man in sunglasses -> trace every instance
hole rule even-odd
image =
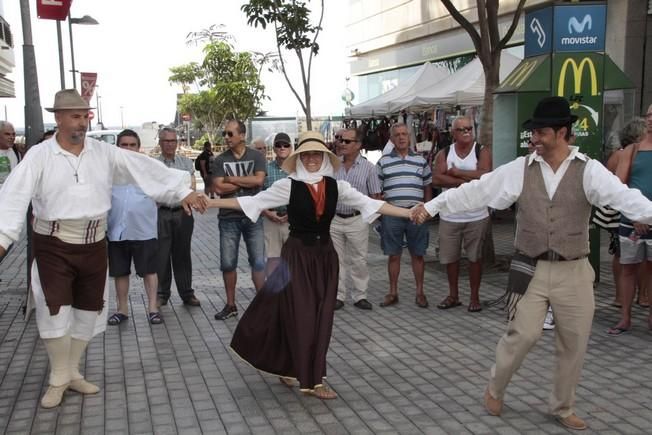
[[[281,248],[289,236],[289,225],[286,205],[275,209],[267,210],[263,211],[264,218],[263,222],[265,241],[265,249],[267,257],[265,272],[266,278],[270,275],[278,265],[280,261]],[[281,167],[283,163],[292,151],[291,138],[285,133],[281,132],[276,135],[274,139],[274,149],[275,159],[267,162],[267,173],[264,183],[264,190],[268,188],[277,181],[284,178],[288,175]]]
[[[475,210],[456,213],[440,212],[439,237],[439,255],[440,263],[446,265],[449,287],[449,294],[437,307],[441,309],[449,309],[460,305],[458,284],[461,253],[463,245],[469,262],[470,300],[468,312],[481,312],[479,290],[482,272],[482,248],[489,222],[489,214],[486,206]],[[476,179],[491,170],[491,156],[488,148],[483,148],[475,142],[472,119],[465,117],[457,117],[452,124],[454,143],[438,152],[435,158],[433,174],[433,185],[445,191]]]
[[[355,307],[364,310],[372,310],[372,305],[367,299],[367,292],[369,280],[369,274],[367,262],[369,227],[358,211],[338,203],[336,210],[336,214],[331,223],[331,238],[339,258],[339,277],[338,292],[335,310],[341,309],[346,299],[347,282],[349,277],[351,284],[351,294]],[[380,199],[381,185],[374,165],[360,155],[362,132],[351,128],[340,131],[339,147],[342,164],[335,174],[335,179],[347,181],[360,192],[375,199]]]
[[[264,285],[265,253],[264,233],[262,218],[253,223],[241,210],[220,209],[218,217],[219,221],[220,251],[220,268],[222,272],[227,298],[227,302],[223,310],[215,315],[215,319],[224,320],[238,315],[235,299],[235,291],[237,280],[238,253],[241,238],[244,239],[252,272],[252,280],[257,291]],[[259,192],[263,186],[266,173],[266,159],[259,151],[246,146],[246,126],[241,120],[232,120],[227,122],[223,133],[228,149],[213,160],[212,168],[214,191],[223,198],[232,198],[242,196],[252,196]]]

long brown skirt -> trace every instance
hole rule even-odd
[[[337,254],[330,240],[320,241],[313,245],[306,245],[299,238],[290,237],[282,248],[280,265],[267,280],[263,288],[257,293],[238,324],[231,343],[231,348],[242,358],[257,369],[271,374],[298,379],[301,389],[313,389],[316,385],[321,385],[326,374],[326,356],[331,336],[337,291],[339,267]]]

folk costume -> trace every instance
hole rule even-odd
[[[326,356],[331,335],[338,284],[339,265],[329,232],[338,201],[359,210],[364,220],[373,220],[378,210],[384,203],[361,194],[345,181],[337,181],[332,177],[340,162],[336,156],[327,150],[320,133],[308,132],[301,136],[297,150],[284,161],[283,169],[290,174],[288,178],[279,180],[268,189],[251,197],[241,197],[237,199],[245,214],[254,222],[263,210],[286,205],[291,233],[281,250],[281,262],[252,301],[238,324],[231,343],[232,350],[258,370],[283,377],[298,379],[302,391],[311,391],[322,386],[326,373]],[[325,155],[319,172],[308,172],[298,158],[299,154],[306,151],[321,151]]]
[[[41,402],[44,407],[58,406],[67,388],[86,394],[99,392],[98,387],[85,381],[78,369],[80,359],[90,339],[106,329],[108,292],[106,242],[105,237],[107,212],[111,206],[112,184],[136,184],[148,195],[162,203],[175,203],[186,197],[191,191],[187,173],[166,168],[163,164],[142,154],[126,151],[88,137],[79,156],[69,152],[58,145],[58,134],[32,148],[23,161],[11,173],[0,190],[0,244],[4,247],[19,239],[27,209],[31,201],[33,205],[33,261],[31,270],[33,303],[36,309],[36,320],[39,332],[47,348],[51,369],[48,391]],[[56,94],[54,106],[45,110],[88,110],[88,105],[75,90],[62,90]]]
[[[549,403],[550,411],[563,425],[575,429],[587,428],[584,421],[575,415],[575,394],[589,338],[594,310],[593,282],[595,274],[587,258],[589,251],[588,229],[591,206],[610,206],[636,221],[652,224],[652,204],[638,190],[630,189],[598,162],[590,159],[573,146],[568,146],[568,155],[555,171],[544,158],[536,153],[515,159],[476,180],[446,192],[424,205],[431,217],[440,212],[456,213],[488,206],[503,210],[517,201],[519,205],[516,218],[517,226],[515,242],[516,254],[512,264],[508,297],[509,323],[496,348],[496,360],[490,372],[490,381],[485,394],[485,406],[492,415],[501,414],[506,387],[529,351],[541,335],[544,318],[550,304],[554,313],[556,366],[553,380],[554,384]],[[544,129],[548,127],[567,127],[577,119],[570,114],[568,102],[560,97],[548,97],[539,102],[532,118],[523,125],[527,129]]]

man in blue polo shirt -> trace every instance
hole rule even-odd
[[[395,147],[389,154],[383,155],[377,164],[378,175],[381,182],[384,200],[395,206],[409,208],[421,202],[427,202],[432,198],[431,177],[431,170],[426,161],[422,156],[411,151],[409,147],[410,136],[406,124],[393,124],[390,130],[390,138]],[[382,228],[382,247],[385,254],[389,256],[388,263],[388,270],[390,285],[389,293],[385,297],[380,306],[385,307],[398,303],[398,279],[400,272],[400,262],[404,237],[406,238],[411,257],[411,262],[416,284],[416,303],[419,307],[426,308],[428,303],[423,290],[424,278],[424,257],[429,241],[429,231],[427,226],[415,224],[408,219],[384,216]]]

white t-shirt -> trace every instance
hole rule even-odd
[[[13,168],[18,164],[18,160],[15,153],[12,148],[5,150],[0,148],[0,186],[4,183],[5,179],[6,179]]]

